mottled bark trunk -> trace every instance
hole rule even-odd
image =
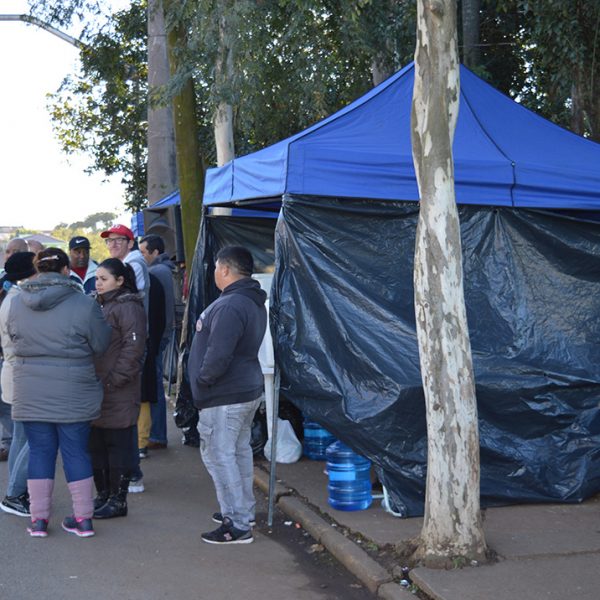
[[[485,559],[486,547],[482,528],[479,499],[479,444],[476,401],[470,345],[464,300],[459,220],[455,199],[452,143],[459,107],[459,70],[456,30],[456,0],[418,0],[417,41],[415,56],[415,79],[412,113],[412,133],[413,155],[420,195],[420,211],[415,252],[415,307],[421,370],[426,403],[428,442],[428,460],[425,515],[417,556],[429,566],[445,566],[454,556],[480,560]]]
[[[217,158],[217,165],[221,166],[232,160],[235,156],[233,113],[233,108],[229,99],[222,99],[218,104],[215,112],[213,121]],[[225,10],[220,20],[219,29],[219,50],[215,72],[215,77],[218,89],[228,97],[231,93],[231,84],[233,76],[233,63],[232,40],[227,21],[227,10]]]
[[[153,94],[158,88],[168,83],[169,77],[169,69],[164,15],[161,0],[150,0],[148,4],[148,91],[149,95],[148,112],[148,135],[147,198],[150,206],[175,190],[177,186],[175,147],[172,105],[157,107],[152,100]]]
[[[481,63],[480,38],[480,0],[462,0],[462,22],[463,44],[463,63],[467,66],[472,69]]]
[[[584,100],[582,97],[581,89],[579,83],[579,76],[576,82],[573,83],[571,87],[571,110],[570,129],[574,132],[582,136],[585,130],[584,117]]]
[[[199,145],[195,93],[193,81],[190,77],[173,100],[174,125],[176,148],[176,158],[179,180],[181,216],[183,233],[185,258],[188,273],[190,274],[197,237],[199,232],[204,184],[204,168]],[[185,29],[181,27],[175,27],[168,32],[167,37],[171,72],[175,73],[178,67],[177,56],[177,48],[181,45],[185,45]],[[164,0],[165,4],[176,0]]]
[[[383,57],[380,56],[373,59],[371,66],[371,72],[373,87],[378,85],[393,74],[390,69],[385,66],[384,62]]]

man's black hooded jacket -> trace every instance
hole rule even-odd
[[[259,397],[263,390],[263,377],[258,357],[258,352],[266,330],[267,316],[265,305],[266,295],[256,280],[246,277],[231,284],[224,289],[220,297],[203,312],[197,322],[196,329],[189,356],[188,369],[194,402],[198,409],[252,401]]]

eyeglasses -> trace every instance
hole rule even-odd
[[[129,239],[124,237],[117,237],[115,238],[107,238],[105,241],[106,245],[119,245],[121,244],[129,241]]]

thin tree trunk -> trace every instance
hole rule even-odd
[[[378,85],[393,74],[391,69],[385,67],[384,64],[383,57],[379,56],[374,58],[371,64],[371,72],[373,87]]]
[[[224,99],[219,102],[215,112],[213,121],[217,158],[217,165],[221,166],[232,160],[235,156],[233,117],[233,108],[230,101]],[[219,25],[219,51],[217,60],[215,77],[218,88],[229,97],[231,93],[231,86],[233,75],[233,62],[232,39],[227,20],[228,12],[232,10],[230,3],[225,3]]]
[[[412,122],[413,155],[420,195],[420,210],[415,253],[415,306],[421,370],[426,403],[428,442],[428,461],[425,514],[417,556],[428,566],[446,566],[456,557],[478,560],[485,559],[486,547],[482,527],[479,498],[479,444],[476,401],[470,344],[464,299],[459,219],[455,200],[452,144],[459,106],[459,68],[456,31],[456,0],[418,0],[417,37]]]
[[[480,37],[480,0],[462,0],[462,20],[463,42],[463,63],[471,69],[481,64]]]
[[[173,101],[174,125],[176,149],[176,157],[181,203],[181,210],[185,257],[187,272],[191,271],[197,237],[199,232],[204,185],[204,169],[199,147],[195,92],[191,75]],[[169,30],[167,35],[171,73],[175,73],[178,67],[177,50],[180,46],[185,46],[185,29],[179,25]],[[177,0],[164,0],[166,5]]]

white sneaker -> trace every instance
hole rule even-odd
[[[139,493],[144,492],[144,487],[143,478],[138,478],[140,479],[134,479],[130,480],[128,488],[128,492],[131,493]]]

